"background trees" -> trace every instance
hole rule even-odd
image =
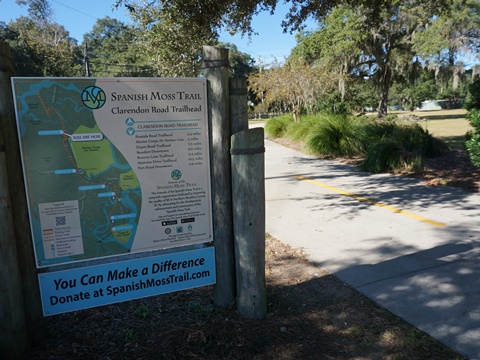
[[[147,61],[143,53],[137,37],[138,31],[132,26],[112,18],[106,17],[97,21],[91,32],[84,35],[84,48],[87,52],[90,71],[92,76],[151,76],[156,73],[153,67],[146,65]]]
[[[419,101],[427,99],[420,96],[425,94],[426,87],[417,83],[423,67],[427,66],[444,53],[451,54],[450,66],[455,80],[451,84],[454,90],[459,88],[460,62],[455,65],[457,49],[474,48],[478,41],[477,31],[473,31],[469,21],[465,19],[467,8],[469,16],[479,18],[478,5],[455,1],[450,2],[451,8],[449,12],[445,12],[445,8],[432,8],[428,2],[412,0],[408,1],[392,1],[390,7],[381,9],[378,14],[378,19],[373,22],[367,18],[368,11],[363,7],[338,6],[332,10],[320,24],[320,29],[316,32],[299,37],[299,42],[292,52],[292,56],[303,57],[313,64],[328,61],[331,67],[339,70],[353,81],[363,81],[371,78],[378,91],[378,116],[386,115],[391,86],[396,85],[395,94],[402,104],[411,107],[419,107]],[[343,98],[345,94],[345,83],[340,83],[339,88]],[[430,40],[432,30],[437,40],[434,47]],[[435,79],[440,80],[437,70]]]
[[[467,85],[476,68],[465,68],[465,59],[474,59],[480,44],[480,3],[476,0],[451,0],[439,2],[434,0],[292,0],[290,10],[283,24],[286,31],[299,31],[305,19],[312,17],[319,21],[318,30],[298,33],[298,43],[285,63],[277,63],[261,74],[265,77],[279,74],[290,82],[282,81],[283,91],[274,91],[273,84],[260,90],[259,66],[255,65],[251,56],[241,52],[232,44],[218,44],[220,30],[239,32],[248,36],[254,33],[251,23],[253,16],[260,11],[274,11],[278,0],[227,0],[222,2],[211,0],[118,0],[115,4],[129,9],[133,23],[128,25],[112,18],[99,19],[80,45],[70,37],[65,28],[53,21],[49,0],[17,0],[29,9],[29,16],[19,18],[8,24],[0,23],[0,40],[10,41],[18,75],[37,76],[86,76],[86,61],[92,76],[198,76],[201,72],[201,50],[203,45],[218,45],[230,48],[231,76],[258,74],[250,79],[271,106],[286,106],[297,114],[318,109],[343,110],[348,106],[351,110],[360,111],[374,106],[381,117],[385,115],[389,105],[416,108],[425,99],[448,99],[452,105],[465,96]],[[311,90],[318,81],[319,68],[323,78],[335,79],[336,86],[320,86],[329,91],[317,93]],[[272,99],[274,92],[278,98]]]
[[[292,114],[295,121],[299,120],[302,108],[306,107],[311,110],[318,99],[324,95],[333,88],[339,76],[325,67],[318,66],[314,67],[309,66],[303,59],[298,59],[285,64],[273,66],[263,71],[249,77],[249,85],[256,93],[261,95],[263,101],[268,105],[275,105],[280,108],[288,109]]]
[[[79,76],[81,67],[81,55],[75,39],[71,38],[65,28],[52,20],[52,11],[47,0],[18,0],[18,4],[28,5],[29,17],[21,17],[8,24],[0,23],[0,41],[10,41],[13,59],[17,64],[16,69],[17,75],[34,76]]]

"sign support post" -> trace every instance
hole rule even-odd
[[[205,77],[208,81],[208,103],[211,134],[210,138],[212,194],[213,228],[213,242],[215,247],[217,276],[214,294],[214,301],[217,306],[227,306],[233,304],[235,300],[235,278],[233,232],[231,176],[230,140],[231,130],[229,112],[229,92],[228,49],[222,49],[210,46],[203,46]]]
[[[11,86],[10,79],[13,69],[8,42],[0,42],[0,87],[2,91],[0,95],[0,141],[2,162],[0,168],[2,187],[6,192],[1,194],[2,210],[7,210],[10,214],[2,212],[0,216],[0,224],[8,227],[9,221],[7,217],[11,217],[10,223],[14,227],[9,231],[1,231],[2,237],[0,244],[2,259],[0,263],[1,270],[0,274],[7,276],[10,281],[1,284],[12,284],[0,292],[4,296],[14,295],[18,286],[20,291],[20,298],[14,300],[11,307],[4,307],[3,301],[1,308],[11,311],[10,315],[18,321],[25,317],[30,344],[36,344],[43,338],[45,323],[43,317],[40,298],[32,248],[25,189],[23,179],[18,140],[16,133],[13,100],[11,94]],[[3,332],[1,348],[3,353],[4,345],[12,346],[15,342],[19,348],[23,346],[22,352],[27,349],[25,336],[22,330],[15,331],[15,326],[10,327],[2,319],[1,324],[6,327]],[[15,335],[18,340],[11,342],[10,334]],[[5,268],[11,262],[14,266],[9,269]],[[4,200],[11,200],[11,208]],[[15,275],[19,270],[19,278]],[[3,340],[8,344],[4,344]]]

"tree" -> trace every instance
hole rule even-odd
[[[194,26],[202,28],[209,27],[214,34],[225,27],[233,33],[238,33],[252,35],[254,31],[251,24],[253,16],[263,11],[269,11],[273,13],[279,0],[225,0],[221,1],[213,0],[153,0],[149,2],[136,0],[116,0],[115,7],[124,6],[132,13],[142,11],[146,8],[153,6],[159,9],[165,14],[169,14],[172,19],[183,19]],[[336,7],[340,5],[350,5],[354,7],[361,6],[364,10],[364,14],[371,24],[381,19],[381,12],[399,4],[400,0],[290,0],[290,10],[282,24],[285,30],[295,31],[301,29],[305,20],[312,17],[319,20],[323,19]],[[435,0],[417,0],[418,4],[433,11],[433,9],[448,9],[448,1],[439,2]]]
[[[461,78],[465,71],[464,65],[459,55],[476,55],[480,46],[480,3],[476,0],[452,0],[451,11],[447,14],[441,14],[433,21],[420,31],[415,34],[414,39],[414,48],[416,52],[423,60],[426,66],[435,71],[435,76],[437,83],[442,89],[442,93],[455,92],[460,84]]]
[[[141,48],[137,38],[138,33],[134,27],[112,18],[107,17],[102,19],[98,19],[91,32],[84,35],[84,45],[88,50],[88,55],[90,66],[90,71],[93,76],[151,76],[156,71],[150,66],[141,52]]]
[[[142,2],[128,5],[131,10],[130,15],[136,25],[138,35],[137,40],[141,47],[141,51],[150,65],[155,68],[155,75],[169,77],[194,77],[199,75],[201,70],[201,51],[203,45],[212,45],[218,42],[217,36],[212,30],[208,22],[191,22],[188,16],[182,17],[173,9],[166,11],[160,4]]]
[[[357,45],[364,42],[367,36],[362,27],[362,19],[355,15],[354,10],[344,6],[340,6],[332,10],[331,14],[322,22],[320,31],[305,33],[299,33],[297,36],[297,45],[292,51],[290,57],[291,59],[301,58],[305,59],[312,66],[319,62],[326,64],[334,70],[342,75],[338,85],[342,101],[345,99],[345,80],[348,74],[352,72],[362,54],[362,48]]]
[[[235,44],[229,43],[218,43],[217,46],[223,48],[229,49],[230,75],[230,77],[242,77],[247,78],[250,74],[256,70],[254,64],[254,59],[247,53],[239,51]]]
[[[289,109],[293,116],[295,121],[299,120],[302,109],[305,107],[312,109],[318,99],[333,89],[338,78],[338,76],[327,69],[317,66],[313,68],[304,61],[298,59],[281,65],[282,64],[274,64],[270,68],[249,77],[249,86],[257,95],[261,97],[265,104],[270,105],[276,103],[281,104]]]
[[[180,74],[184,76],[198,73],[199,51],[202,45],[213,45],[217,42],[219,30],[226,28],[232,33],[246,34],[250,36],[255,34],[251,24],[253,16],[262,11],[274,12],[278,0],[153,0],[148,2],[144,0],[117,0],[115,6],[124,6],[129,10],[132,17],[140,26],[145,51],[151,55],[151,61],[159,67],[161,74],[175,75]],[[345,4],[355,6],[363,6],[362,11],[367,23],[375,23],[379,18],[379,14],[391,8],[392,4],[398,7],[399,0],[292,0],[290,11],[283,24],[285,30],[295,31],[301,28],[305,19],[309,17],[323,19],[338,5]],[[417,0],[418,3],[431,7],[438,7],[437,0]]]
[[[419,58],[415,52],[414,41],[417,34],[427,28],[429,24],[434,23],[440,16],[446,17],[445,9],[454,1],[443,2],[443,8],[434,8],[430,2],[414,0],[407,1],[390,1],[390,7],[381,9],[378,13],[375,21],[371,21],[365,14],[370,13],[364,7],[339,6],[331,11],[321,24],[319,30],[310,36],[312,40],[301,39],[297,52],[292,52],[295,56],[302,55],[306,52],[312,61],[328,61],[333,68],[340,69],[342,73],[361,78],[371,78],[377,86],[379,94],[379,101],[377,110],[379,117],[385,116],[387,112],[388,97],[390,89],[395,79],[407,79],[413,84],[414,77],[418,72]],[[312,42],[317,43],[314,45],[304,46]]]
[[[0,27],[0,40],[9,41],[12,51],[12,56],[16,69],[17,75],[30,76],[78,76],[81,68],[81,52],[75,39],[71,38],[65,28],[51,19],[52,12],[47,0],[16,0],[20,5],[29,5],[29,17],[21,17],[8,24],[3,23]]]

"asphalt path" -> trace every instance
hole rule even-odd
[[[359,171],[353,166],[311,157],[265,139],[266,228],[268,233],[292,247],[305,249],[309,261],[333,274],[395,314],[471,359],[480,359],[480,196],[456,188],[427,186],[418,180],[385,174],[374,175]]]

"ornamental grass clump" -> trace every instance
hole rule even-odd
[[[417,124],[409,125],[398,124],[394,122],[386,123],[371,123],[364,127],[364,143],[369,144],[366,158],[364,160],[361,165],[362,169],[373,173],[377,173],[401,169],[399,170],[415,171],[420,170],[423,166],[424,159],[441,155],[445,153],[449,150],[448,146],[442,141],[433,137],[430,133]]]
[[[281,138],[285,136],[289,127],[294,123],[293,119],[291,115],[282,115],[284,116],[275,117],[268,120],[265,124],[265,132],[268,137],[273,139],[277,138]]]
[[[304,142],[307,137],[312,129],[317,125],[321,118],[317,115],[303,115],[300,121],[293,123],[288,129],[286,136],[293,141],[297,141]]]
[[[311,153],[316,155],[343,156],[351,157],[364,154],[365,149],[361,137],[361,125],[351,116],[327,114],[329,115],[322,115],[310,130],[306,139],[306,149]]]

